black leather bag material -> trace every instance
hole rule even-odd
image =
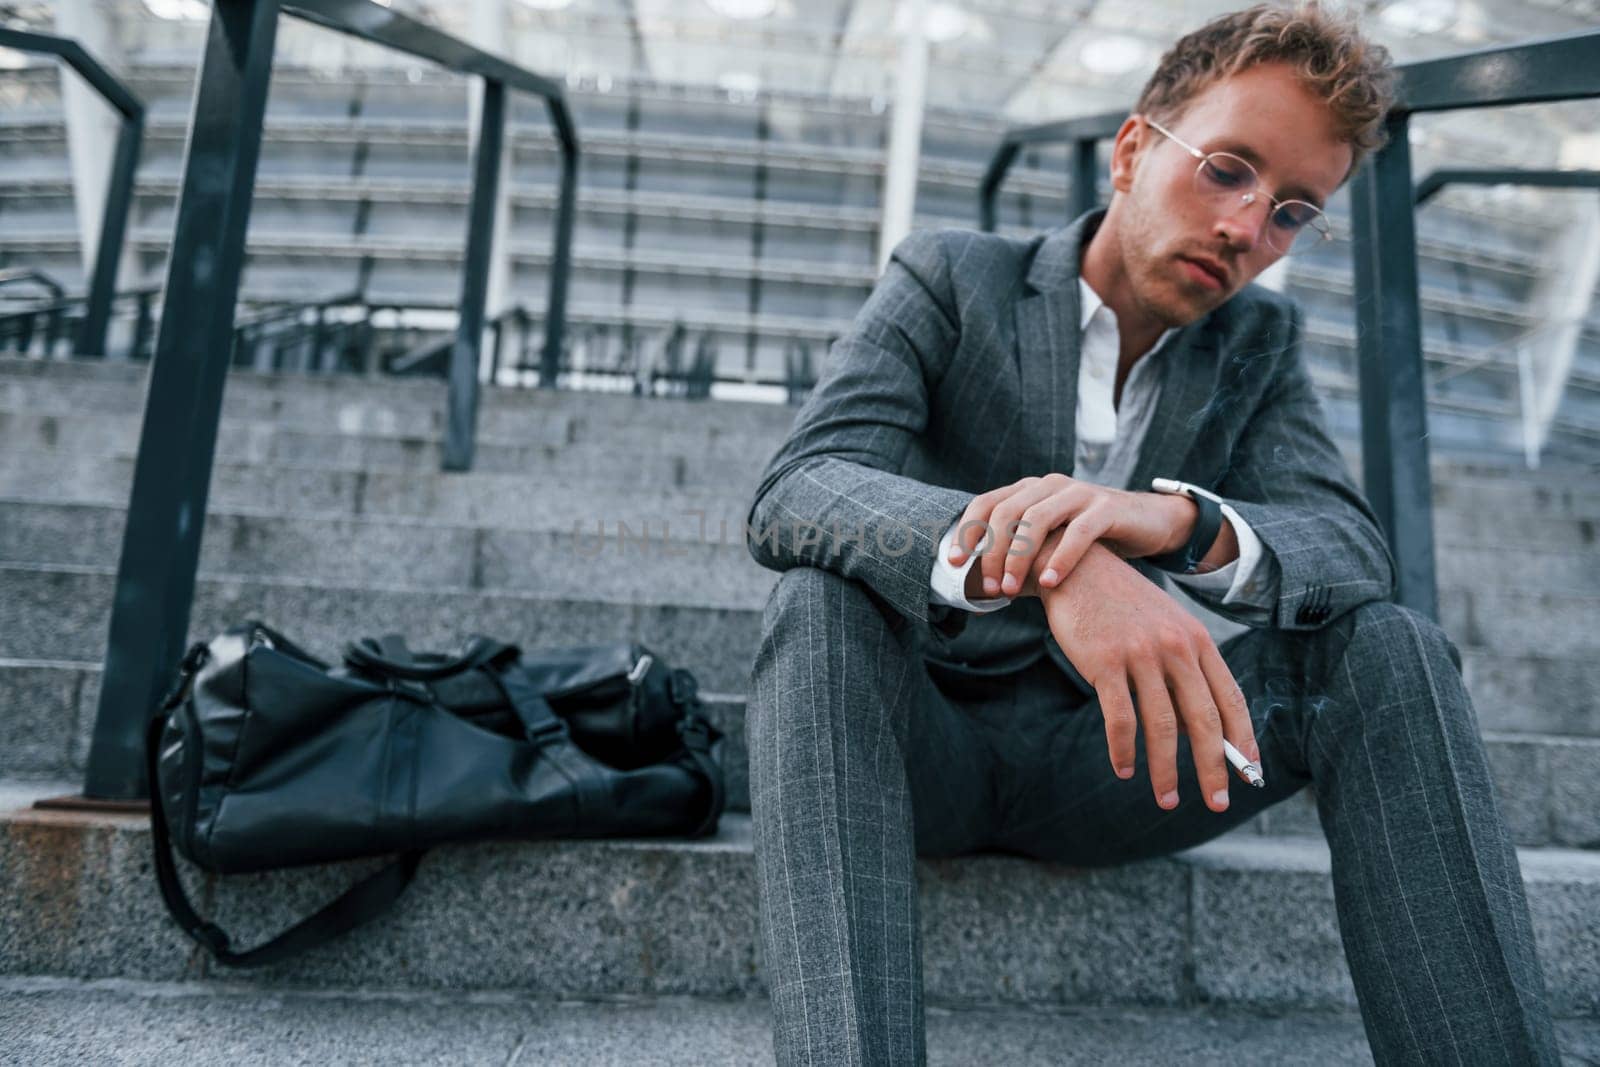
[[[409,881],[423,850],[442,843],[500,839],[714,834],[723,808],[722,734],[699,714],[692,677],[655,662],[638,671],[639,651],[624,644],[546,651],[529,672],[517,648],[475,636],[459,656],[411,655],[399,641],[364,643],[375,656],[347,655],[343,666],[325,664],[260,622],[251,621],[192,648],[177,682],[149,731],[152,816],[162,891],[175,918],[224,962],[247,966],[283,957],[351,927],[388,906]],[[199,919],[182,895],[168,851],[169,844],[199,867],[223,875],[399,853],[402,859],[301,924],[297,940],[237,954],[221,931]],[[588,710],[591,742],[613,744],[628,769],[609,764],[585,751],[542,693],[543,685],[561,688],[579,716]],[[480,704],[510,710],[516,725],[491,729],[468,708],[459,714],[435,694],[470,676]],[[640,684],[655,666],[665,699]],[[648,737],[650,760],[626,745]],[[622,677],[626,690],[614,685],[619,666],[632,657]]]

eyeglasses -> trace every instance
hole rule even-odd
[[[1146,118],[1147,124],[1183,148],[1192,156],[1201,161],[1193,177],[1193,187],[1201,199],[1225,211],[1232,206],[1250,206],[1263,196],[1271,205],[1263,238],[1271,248],[1282,254],[1300,254],[1331,238],[1326,215],[1314,205],[1302,200],[1281,201],[1260,190],[1260,175],[1247,160],[1227,152],[1205,153],[1185,142],[1153,120]]]

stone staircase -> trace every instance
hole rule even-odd
[[[420,647],[449,647],[473,629],[534,646],[633,636],[695,671],[728,744],[729,810],[715,839],[495,843],[434,849],[394,913],[324,949],[271,968],[235,973],[212,963],[168,920],[154,885],[147,819],[32,810],[32,801],[81,787],[144,394],[144,366],[11,359],[0,363],[0,1049],[34,1049],[23,1062],[74,1062],[69,1051],[122,1048],[129,1062],[170,1062],[174,1031],[200,1063],[230,1061],[214,1020],[226,1010],[228,1040],[277,1050],[279,1061],[378,1057],[389,1046],[420,1062],[430,1047],[459,1062],[646,1062],[770,1062],[743,742],[744,690],[773,573],[757,567],[743,547],[743,520],[758,477],[794,415],[789,407],[494,389],[483,396],[475,472],[439,473],[445,391],[439,382],[306,379],[235,372],[229,379],[190,634],[200,639],[246,617],[261,617],[327,657],[354,634],[401,629]],[[1178,856],[1117,869],[1082,871],[995,854],[920,862],[931,1058],[946,1063],[1094,1062],[1161,1051],[1183,1063],[1241,1055],[1248,1062],[1369,1062],[1334,918],[1328,860],[1308,791],[1211,844]],[[1600,814],[1589,785],[1600,776],[1599,485],[1580,468],[1538,474],[1437,461],[1435,473],[1442,620],[1459,647],[1521,862],[1564,1045],[1574,1057],[1600,1058]],[[246,945],[303,914],[382,861],[217,878],[183,867],[197,900]]]

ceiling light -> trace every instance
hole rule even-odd
[[[705,0],[708,7],[718,14],[728,18],[743,20],[752,20],[767,17],[776,10],[777,0]]]
[[[0,69],[21,69],[31,65],[30,59],[27,54],[20,51],[0,46]]]
[[[954,3],[936,3],[926,6],[923,35],[932,44],[941,44],[963,37],[975,27],[975,19]],[[896,8],[895,29],[896,33],[903,36],[909,32],[912,26],[912,4],[903,2]]]
[[[1450,27],[1457,19],[1457,0],[1400,0],[1385,7],[1378,16],[1380,22],[1392,30],[1415,35],[1422,35],[1438,33]]]
[[[937,3],[929,8],[925,33],[928,40],[933,43],[944,43],[961,37],[966,34],[970,24],[970,19],[967,13],[955,5],[946,3]]]
[[[523,6],[537,10],[546,11],[557,11],[566,9],[572,5],[573,0],[518,0]]]
[[[1104,75],[1114,75],[1125,74],[1138,68],[1146,62],[1147,48],[1141,40],[1123,35],[1110,35],[1092,39],[1079,50],[1079,61],[1092,72]]]
[[[210,6],[200,0],[144,0],[146,8],[158,18],[176,21],[199,21],[208,19],[210,14]]]

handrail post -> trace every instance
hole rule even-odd
[[[485,78],[463,273],[461,304],[456,337],[451,352],[448,394],[448,417],[442,464],[445,471],[470,471],[474,452],[482,340],[489,268],[505,118],[505,88],[497,80]]]
[[[84,790],[87,799],[135,799],[149,796],[144,757],[144,726],[169,684],[186,640],[223,394],[230,357],[234,317],[278,16],[278,0],[214,0],[197,90],[159,325],[114,595],[105,665]]]
[[[1397,566],[1396,602],[1437,620],[1438,615],[1425,383],[1419,303],[1415,226],[1407,114],[1392,113],[1388,122],[1389,141],[1353,177],[1351,193],[1356,307],[1364,490],[1387,536]]]
[[[136,174],[142,139],[142,116],[124,116],[116,147],[84,319],[76,344],[76,355],[106,356],[106,339],[115,291],[117,271],[123,248],[127,222],[134,194]]]
[[[556,388],[565,331],[567,294],[574,226],[578,157],[570,116],[562,100],[547,99],[547,109],[556,128],[562,157],[560,185],[555,223],[556,228],[545,317],[545,339],[542,355],[539,388]]]
[[[1098,137],[1080,137],[1072,145],[1070,206],[1071,217],[1075,219],[1098,205]]]

